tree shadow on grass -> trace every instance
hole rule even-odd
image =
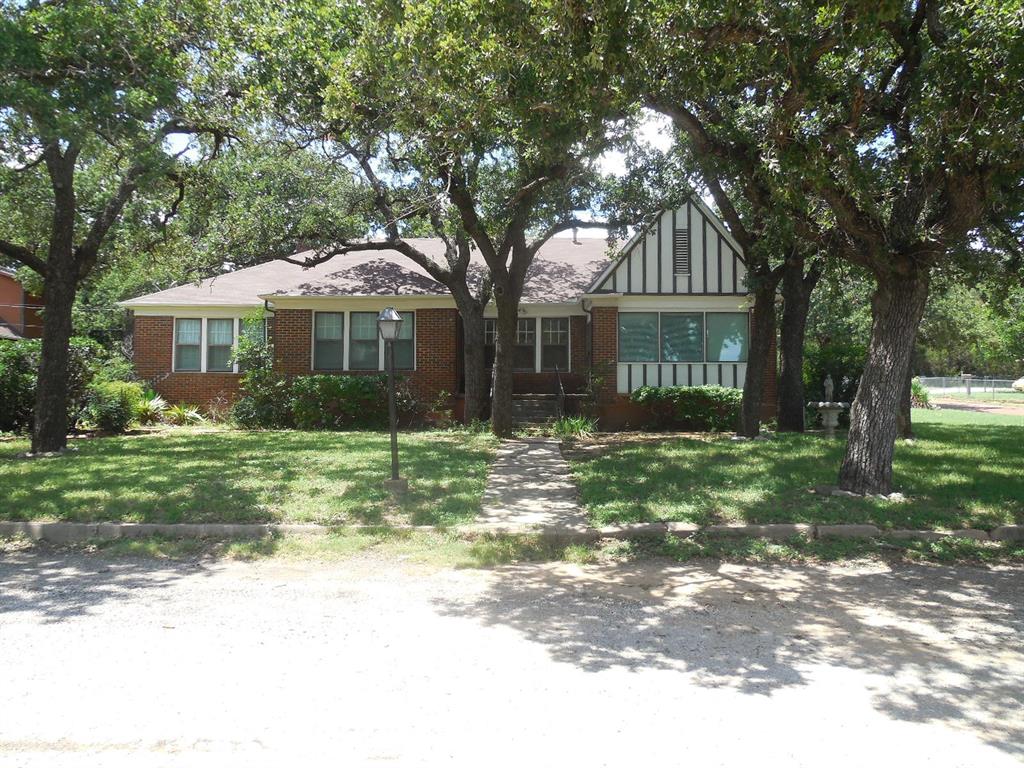
[[[490,626],[509,627],[546,649],[553,659],[593,673],[616,668],[632,670],[667,669],[687,674],[697,686],[732,688],[748,695],[770,695],[777,690],[812,685],[821,666],[873,673],[873,705],[892,719],[965,728],[1006,752],[1024,757],[1024,653],[1021,642],[1024,631],[1024,578],[1021,571],[909,566],[892,571],[877,565],[836,567],[763,567],[708,563],[677,565],[655,560],[607,566],[516,566],[498,569],[490,589],[471,600],[436,600],[437,608],[446,615],[475,618]]]
[[[423,524],[448,524],[471,519],[478,509],[489,453],[482,445],[423,435],[403,436],[400,449],[404,473],[411,479],[411,493],[396,506],[382,488],[391,466],[385,433],[217,432],[92,440],[75,454],[31,462],[3,458],[14,450],[0,451],[0,518],[22,520],[50,518],[71,521],[200,522],[251,522],[382,523],[395,516]]]
[[[832,523],[871,522],[884,528],[987,527],[1024,521],[1024,455],[1019,451],[1020,430],[984,425],[949,426],[926,424],[917,426],[919,438],[913,444],[897,444],[894,465],[896,486],[912,498],[906,504],[877,499],[850,499],[811,494],[813,486],[834,483],[845,447],[843,440],[828,441],[817,435],[780,435],[771,441],[735,442],[725,439],[666,438],[662,441],[632,442],[570,452],[581,487],[581,499],[598,523],[677,519],[704,525],[723,522],[771,523],[776,522]]]

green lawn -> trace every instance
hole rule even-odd
[[[897,445],[895,457],[896,487],[910,498],[902,503],[870,499],[853,499],[821,496],[809,492],[813,485],[834,483],[845,445],[842,438],[829,442],[819,435],[780,435],[769,441],[735,442],[726,437],[682,438],[615,443],[597,450],[576,450],[568,453],[581,490],[581,499],[596,524],[675,519],[700,524],[739,522],[799,522],[814,523],[869,522],[884,528],[934,528],[991,527],[1003,524],[1024,523],[1024,418],[953,411],[914,411],[916,442]]]
[[[381,487],[390,470],[389,438],[385,432],[281,432],[207,431],[180,429],[145,435],[75,440],[78,451],[57,458],[28,460],[15,458],[29,447],[25,441],[0,442],[0,520],[31,520],[171,522],[312,522],[328,524],[381,522],[448,525],[471,520],[477,513],[494,444],[490,436],[470,433],[418,432],[399,435],[402,474],[410,479],[410,492],[396,508]]]

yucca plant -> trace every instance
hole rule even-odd
[[[157,423],[161,421],[168,407],[166,402],[159,394],[155,394],[150,397],[145,398],[138,403],[136,407],[136,417],[139,423],[145,425],[149,425]]]
[[[591,435],[597,431],[597,418],[580,415],[578,416],[563,416],[552,423],[551,428],[551,433],[557,437],[586,437]]]
[[[164,420],[168,423],[177,426],[187,426],[199,424],[206,420],[196,405],[178,404],[167,407],[164,413]]]

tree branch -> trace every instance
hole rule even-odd
[[[46,276],[46,262],[38,258],[33,251],[26,247],[6,240],[0,239],[0,253],[10,258],[17,260],[34,271],[41,276]]]

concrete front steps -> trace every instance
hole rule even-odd
[[[512,411],[515,424],[543,424],[558,418],[558,396],[553,394],[513,394]]]

